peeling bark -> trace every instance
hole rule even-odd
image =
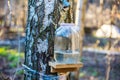
[[[54,47],[54,33],[56,25],[54,24],[58,24],[59,20],[59,16],[60,16],[58,8],[59,3],[58,0],[28,0],[28,16],[26,30],[26,38],[25,55],[25,65],[26,65],[32,69],[38,71],[38,72],[42,72],[44,74],[50,74],[50,69],[48,65],[48,62],[53,59]],[[29,76],[32,74],[30,73],[27,75],[25,75],[25,80],[39,80],[39,77],[41,76],[35,75]]]

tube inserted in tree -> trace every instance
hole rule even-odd
[[[70,3],[66,0],[61,0],[63,7],[64,8],[66,8],[70,6]]]

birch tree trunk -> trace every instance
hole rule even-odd
[[[87,0],[78,0],[77,2],[76,11],[75,24],[76,26],[80,27],[79,35],[80,35],[79,39],[80,45],[79,43],[80,51],[80,59],[82,57],[83,47],[84,31],[85,21],[85,14],[86,10]],[[76,71],[75,80],[79,80],[79,71]]]
[[[75,25],[79,27],[80,27],[80,32],[79,30],[80,36],[79,40],[80,38],[80,56],[82,56],[82,52],[83,44],[82,45],[83,41],[84,33],[85,19],[85,14],[86,10],[87,0],[78,0],[77,3],[76,12]]]
[[[53,59],[54,47],[54,38],[55,24],[57,24],[59,20],[59,12],[58,8],[59,3],[58,1],[60,0],[28,0],[28,14],[26,30],[26,38],[25,55],[25,65],[34,70],[39,71],[37,72],[42,72],[44,74],[50,74],[50,68],[48,64],[49,61]],[[39,75],[32,75],[32,73],[28,72],[27,73],[29,74],[25,74],[25,80],[41,80]]]

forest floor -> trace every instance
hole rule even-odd
[[[93,39],[89,37],[85,37],[84,44],[84,46],[85,48],[91,46],[90,48],[93,47],[93,48],[97,48],[98,50],[97,52],[95,49],[93,51],[85,50],[84,50],[82,54],[82,58],[81,61],[83,62],[84,66],[80,70],[79,76],[80,80],[105,80],[106,76],[107,68],[107,60],[106,56],[107,54],[103,52],[104,53],[99,52],[100,49],[101,50],[106,47],[107,41],[104,41],[108,39],[101,40],[100,38],[100,43],[97,44],[96,41],[97,41],[96,37],[95,39]],[[23,80],[23,71],[18,71],[16,70],[21,68],[16,66],[20,65],[19,62],[19,60],[22,64],[24,62],[24,58],[22,57],[17,57],[19,56],[15,54],[17,54],[19,49],[18,48],[18,44],[16,44],[18,40],[16,39],[14,39],[9,41],[10,40],[6,40],[10,44],[12,40],[12,42],[13,43],[8,45],[7,48],[4,49],[5,46],[9,44],[2,45],[0,47],[0,80],[3,80],[7,78],[12,78],[10,79],[6,79],[9,80]],[[110,76],[109,80],[120,80],[120,71],[119,73],[120,67],[120,55],[118,54],[114,54],[116,55],[112,55],[113,60],[111,60],[110,71]],[[19,53],[21,54],[25,54],[23,53],[24,51],[24,38],[21,38],[20,43],[20,51],[23,51]],[[117,45],[118,51],[116,49],[115,51],[119,52],[120,41],[119,43],[118,41]],[[74,76],[75,75],[71,75],[71,80]],[[19,65],[16,65],[17,64]]]
[[[95,52],[84,51],[83,54],[82,59],[82,63],[83,61],[84,66],[80,71],[80,80],[105,80],[106,78],[106,74],[108,67],[107,63],[108,63],[107,57],[106,56],[108,55],[99,53],[95,54],[97,53]],[[114,55],[110,56],[113,58],[110,62],[110,68],[109,77],[110,75],[109,80],[120,80],[120,71],[119,73],[120,67],[120,55],[116,55],[112,56]]]

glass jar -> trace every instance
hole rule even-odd
[[[71,64],[79,62],[80,61],[79,57],[80,59],[79,45],[80,45],[79,42],[80,44],[79,35],[79,28],[72,23],[61,23],[59,28],[56,30],[55,35],[56,35],[55,38],[55,43],[54,50],[55,48],[54,54],[54,58],[56,62],[66,64]]]

